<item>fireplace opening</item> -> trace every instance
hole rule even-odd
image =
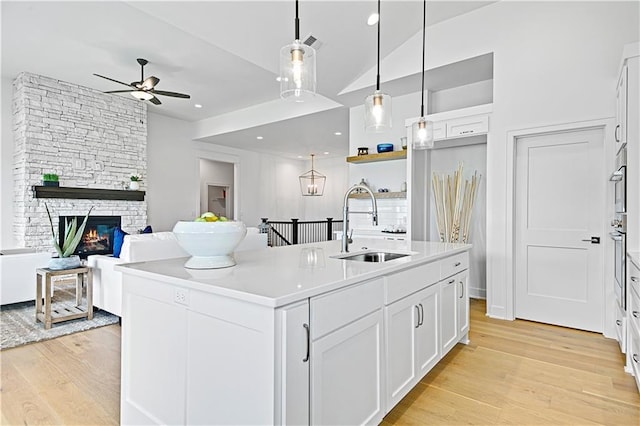
[[[88,255],[99,254],[113,254],[113,242],[114,230],[121,225],[121,216],[89,216],[84,231],[83,235],[78,246],[73,254],[79,255],[82,259],[86,259]],[[80,226],[85,216],[59,216],[59,243],[62,248],[65,229],[65,220],[70,221],[74,218],[76,218],[78,226]]]

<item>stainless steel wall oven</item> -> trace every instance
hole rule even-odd
[[[610,179],[615,185],[615,215],[611,224],[613,229],[610,235],[614,242],[614,261],[615,293],[619,304],[622,309],[626,311],[626,147],[622,147],[618,153],[616,160],[616,169],[612,174]]]

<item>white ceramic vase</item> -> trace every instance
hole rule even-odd
[[[129,185],[129,189],[132,190],[139,190],[140,186],[138,181],[130,181]]]

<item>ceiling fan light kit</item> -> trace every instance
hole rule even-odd
[[[365,131],[368,133],[379,133],[387,130],[392,127],[392,120],[391,97],[380,90],[380,23],[381,19],[380,10],[380,0],[378,0],[378,5],[377,38],[377,64],[376,91],[365,99],[365,119],[364,117]]]
[[[137,61],[141,67],[141,76],[140,81],[135,81],[129,84],[101,75],[93,73],[94,75],[122,85],[128,86],[130,88],[126,90],[118,90],[103,92],[106,93],[130,93],[135,98],[142,101],[149,101],[156,105],[160,105],[161,101],[155,96],[158,95],[188,99],[190,99],[190,95],[181,93],[155,90],[155,86],[160,82],[160,79],[154,76],[144,79],[144,66],[148,64],[147,60],[142,58],[138,58]]]
[[[305,44],[300,41],[298,10],[298,1],[295,1],[295,39],[292,43],[283,47],[280,51],[280,70],[279,74],[280,88],[280,95],[282,99],[291,100],[298,102],[303,102],[315,96],[316,92],[316,53],[314,48]]]
[[[426,39],[426,0],[423,0],[423,22],[422,67],[421,105],[420,119],[412,125],[412,143],[413,149],[420,150],[433,148],[434,144],[433,126],[433,122],[426,120],[424,112],[424,91],[425,61]]]

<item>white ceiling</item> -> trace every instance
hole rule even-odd
[[[162,106],[149,105],[149,111],[189,121],[196,121],[279,99],[279,86],[277,82],[279,48],[292,41],[294,34],[295,1],[235,1],[88,2],[30,1],[1,1],[1,77],[14,79],[22,70],[104,91],[119,90],[125,87],[96,77],[93,72],[126,82],[139,80],[140,70],[135,58],[149,59],[144,75],[160,77],[157,89],[191,94],[190,100],[161,97]],[[303,0],[299,2],[300,31],[303,38],[311,34],[323,43],[317,55],[318,94],[347,106],[363,95],[338,97],[339,92],[376,64],[376,27],[366,26],[366,17],[376,9],[376,1]],[[294,157],[312,152],[332,151],[332,155],[346,155],[348,131],[348,107],[324,112],[207,139],[215,143]],[[383,57],[421,30],[422,1],[384,0],[381,7],[381,52]],[[427,16],[430,25],[493,3],[493,1],[449,1],[428,1]],[[342,131],[343,135],[329,140],[323,136],[321,145],[310,136],[309,128]],[[270,146],[254,138],[258,134],[264,135]]]

